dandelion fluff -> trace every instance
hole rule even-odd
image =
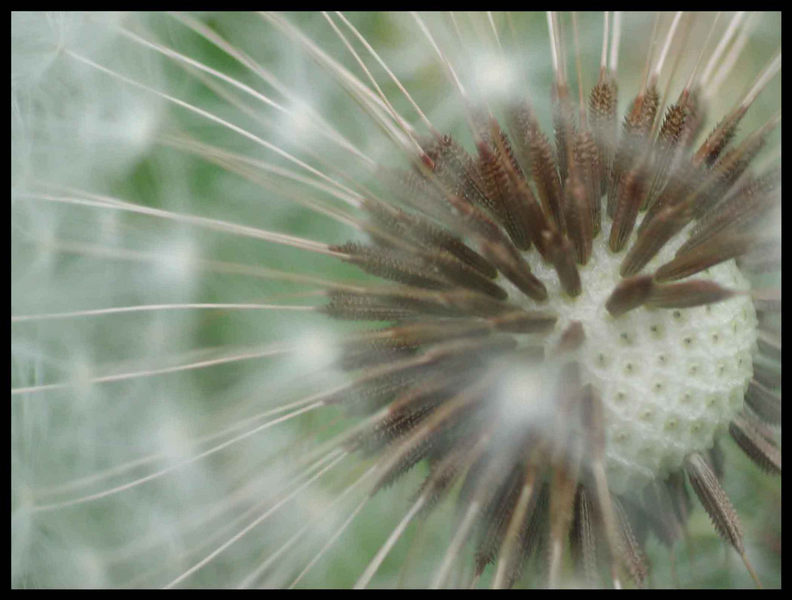
[[[92,14],[12,14],[12,585],[16,587],[736,587],[780,585],[780,19],[768,14],[626,13]]]

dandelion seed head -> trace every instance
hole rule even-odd
[[[752,301],[743,295],[712,306],[672,311],[641,308],[614,319],[606,309],[607,299],[622,278],[619,273],[622,257],[602,245],[595,245],[590,263],[580,269],[583,293],[575,298],[565,295],[551,265],[539,265],[536,274],[549,280],[548,293],[555,297],[558,317],[554,330],[545,340],[546,353],[551,354],[571,323],[582,323],[585,339],[579,353],[584,379],[593,383],[601,391],[607,417],[609,483],[620,493],[638,493],[656,477],[664,477],[679,467],[690,452],[705,450],[712,446],[714,434],[721,432],[742,408],[742,397],[752,375],[751,358],[756,342],[756,316]],[[713,267],[706,277],[732,289],[745,290],[750,286],[735,264],[731,262]],[[653,259],[648,268],[655,268],[673,258],[676,248],[670,243]],[[680,383],[679,372],[685,372],[687,377]]]
[[[777,489],[758,469],[733,459],[738,449],[769,474],[780,474],[780,264],[779,73],[772,74],[735,130],[718,130],[776,52],[777,39],[751,41],[779,28],[765,16],[678,14],[269,14],[37,15],[18,12],[12,19],[12,572],[13,586],[201,587],[370,586],[441,587],[723,585],[709,550],[704,565],[688,559],[687,535],[700,547],[720,535],[746,563],[746,572],[729,569],[730,585],[748,585],[751,577],[778,583],[777,552],[758,540],[756,523],[778,538]],[[734,18],[737,34],[713,66],[710,86],[682,90],[701,55],[703,65]],[[666,44],[671,49],[657,80],[648,76]],[[735,514],[750,505],[745,533]],[[702,505],[716,527],[704,531]]]
[[[119,29],[131,17],[123,14],[49,13],[41,14],[17,12],[12,15],[16,49],[13,54],[12,81],[12,129],[20,133],[11,137],[14,147],[12,166],[16,181],[21,182],[26,179],[84,183],[86,176],[104,183],[127,172],[152,145],[163,113],[161,101],[144,94],[131,94],[121,86],[106,86],[107,81],[94,70],[73,58],[74,54],[89,60],[102,56],[112,56],[114,64],[129,68],[153,82],[160,74],[151,60],[112,50],[119,47]],[[66,154],[71,158],[67,166],[60,158]]]

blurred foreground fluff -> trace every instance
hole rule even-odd
[[[778,586],[780,582],[780,17],[772,14],[569,14],[53,15],[16,13],[12,17],[12,579],[14,587],[551,586]]]

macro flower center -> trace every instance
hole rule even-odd
[[[781,20],[778,13],[669,11],[656,14],[615,12],[246,13],[232,12],[98,14],[12,13],[12,146],[11,577],[13,587],[226,588],[696,588],[780,586],[781,364]],[[713,531],[699,527],[705,511]]]
[[[617,493],[637,492],[656,477],[662,478],[681,466],[688,454],[712,448],[714,439],[742,409],[744,395],[752,376],[752,355],[756,342],[756,313],[749,295],[739,294],[722,302],[698,307],[669,310],[641,307],[614,318],[605,307],[606,301],[620,280],[619,269],[624,253],[613,253],[606,244],[595,241],[590,262],[579,268],[583,292],[574,299],[563,292],[551,265],[537,264],[534,271],[547,285],[550,304],[559,317],[554,331],[545,341],[548,350],[556,345],[573,320],[582,323],[585,338],[578,354],[583,378],[597,388],[602,399],[605,415],[606,441],[606,466],[609,483]],[[732,260],[708,269],[699,276],[734,290],[748,290],[750,285]],[[648,265],[648,272],[673,258],[678,242],[664,248]]]

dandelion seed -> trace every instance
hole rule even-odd
[[[744,563],[727,569],[732,585],[779,585],[777,478],[781,474],[780,188],[779,19],[755,14],[546,14],[82,15],[12,15],[12,584],[16,587],[619,587],[724,585],[707,547],[720,538]],[[704,513],[714,526],[707,535],[698,529]]]

